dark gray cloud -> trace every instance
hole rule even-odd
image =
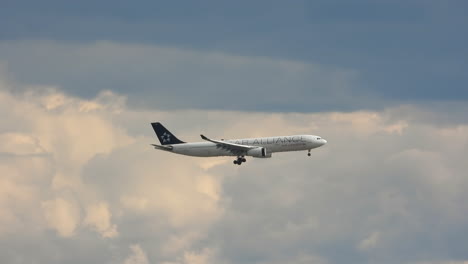
[[[332,109],[354,109],[364,107],[377,107],[377,97],[363,91],[358,86],[359,73],[351,69],[336,68],[318,64],[311,64],[299,61],[281,60],[262,57],[235,56],[216,52],[203,52],[155,46],[101,42],[90,44],[61,44],[54,42],[25,42],[0,43],[0,56],[6,61],[8,69],[17,80],[27,83],[47,85],[51,84],[63,87],[72,94],[87,98],[91,98],[104,89],[128,94],[129,104],[135,107],[159,109],[219,109],[263,111],[306,111]]]
[[[466,68],[467,41],[466,34],[460,34],[467,25],[467,18],[462,10],[466,10],[466,2],[457,0],[443,1],[373,1],[363,0],[350,3],[346,1],[291,1],[287,3],[280,1],[238,1],[234,3],[223,1],[206,1],[194,3],[186,1],[164,2],[144,1],[136,5],[123,1],[82,1],[74,3],[59,1],[43,1],[39,3],[28,1],[7,1],[0,12],[0,36],[3,41],[39,39],[45,39],[71,43],[88,43],[103,40],[108,40],[119,43],[132,43],[176,47],[184,49],[210,52],[214,51],[243,56],[258,56],[305,62],[311,64],[327,65],[332,68],[352,69],[360,73],[360,78],[355,87],[358,92],[377,94],[387,102],[404,101],[408,102],[438,100],[466,100],[468,95],[465,88],[467,83]],[[341,102],[325,108],[340,110]],[[95,91],[102,84],[98,82],[90,85]],[[370,102],[362,106],[375,109],[375,105]],[[84,88],[64,87],[75,92]],[[141,90],[144,94],[145,88],[133,87],[132,90]],[[266,110],[275,110],[276,105],[271,105]],[[291,111],[305,111],[300,106]],[[286,109],[278,107],[278,111]]]

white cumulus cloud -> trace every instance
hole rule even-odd
[[[84,99],[69,95],[56,87],[24,88],[25,92],[14,91],[10,80],[2,79],[0,90],[0,112],[3,119],[0,125],[0,243],[0,263],[194,263],[357,263],[462,263],[466,258],[466,238],[461,235],[467,228],[467,187],[468,123],[451,115],[448,123],[443,112],[435,112],[415,106],[401,106],[378,111],[303,113],[279,113],[212,111],[163,111],[130,107],[126,103],[126,97],[109,91],[102,92],[92,99]],[[305,152],[273,154],[273,159],[252,159],[241,166],[233,166],[231,157],[209,158],[205,159],[174,155],[152,149],[150,144],[158,141],[149,123],[159,120],[184,141],[197,141],[201,132],[216,138],[226,138],[296,134],[317,134],[327,139],[329,144],[313,151],[310,158]]]

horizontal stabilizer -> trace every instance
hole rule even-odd
[[[172,151],[173,149],[173,147],[171,146],[165,146],[153,144],[150,144],[156,149],[164,150],[168,151]]]

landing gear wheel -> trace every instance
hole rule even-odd
[[[308,150],[308,154],[306,155],[311,156],[311,153],[310,152],[311,150]]]
[[[240,165],[244,162],[246,162],[246,158],[245,160],[244,156],[238,156],[236,160],[233,161],[234,164]]]

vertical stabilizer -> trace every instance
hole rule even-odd
[[[163,145],[168,145],[186,143],[180,140],[175,136],[160,123],[156,122],[151,124],[162,146]]]

